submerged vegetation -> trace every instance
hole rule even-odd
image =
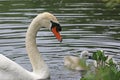
[[[120,0],[103,0],[101,1],[105,2],[107,7],[111,7],[112,8],[120,4]]]
[[[112,59],[112,58],[108,60],[108,56],[105,56],[103,51],[98,51],[94,53],[93,52],[92,58],[93,56],[93,60],[95,60],[97,65],[94,69],[94,70],[89,69],[86,73],[87,74],[83,75],[83,77],[79,80],[120,80],[120,71],[117,66]]]

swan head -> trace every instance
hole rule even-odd
[[[87,59],[91,59],[92,58],[89,52],[87,51],[82,51],[80,57],[81,58]]]
[[[41,26],[38,28],[43,27],[50,29],[58,40],[58,41],[62,42],[62,38],[59,32],[62,30],[62,29],[57,19],[53,14],[46,12],[40,14],[33,20],[37,20],[36,21],[34,21],[38,23],[36,24]]]

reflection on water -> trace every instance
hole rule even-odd
[[[117,8],[112,9],[106,8],[104,4],[102,2],[98,2],[95,0],[90,1],[68,0],[53,1],[49,2],[43,0],[27,1],[3,0],[5,1],[0,1],[0,53],[3,54],[18,63],[24,67],[29,70],[32,70],[29,60],[26,53],[25,46],[25,36],[26,30],[30,23],[33,18],[39,13],[47,11],[52,13],[57,16],[63,28],[63,30],[61,33],[63,37],[63,42],[59,43],[55,38],[52,33],[45,29],[41,29],[43,30],[38,33],[37,41],[39,49],[50,68],[51,76],[51,80],[79,80],[80,76],[80,73],[75,71],[71,71],[63,67],[63,57],[66,55],[76,55],[76,53],[79,53],[84,50],[87,50],[91,52],[102,49],[105,50],[106,55],[107,54],[114,55],[116,56],[114,57],[116,61],[120,62],[120,16],[120,11],[119,7]]]

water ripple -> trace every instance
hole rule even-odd
[[[115,60],[120,63],[120,19],[119,14],[120,16],[120,10],[119,8],[111,9],[106,8],[104,4],[100,1],[94,1],[96,0],[90,1],[67,1],[69,0],[63,1],[64,0],[47,2],[43,0],[38,0],[34,1],[30,0],[29,1],[1,0],[0,3],[1,10],[0,11],[0,53],[1,53],[18,63],[27,69],[31,71],[32,71],[32,68],[29,61],[25,48],[25,34],[30,23],[33,18],[39,13],[47,11],[52,13],[57,17],[60,22],[63,29],[62,33],[61,34],[63,38],[63,42],[61,43],[58,42],[52,33],[45,29],[41,29],[37,36],[37,41],[38,49],[39,49],[48,65],[49,65],[51,74],[51,80],[79,80],[81,75],[80,73],[75,71],[71,71],[63,67],[63,57],[67,55],[76,55],[80,54],[81,51],[86,50],[91,51],[89,52],[94,52],[97,50],[104,50],[106,54],[114,55]]]

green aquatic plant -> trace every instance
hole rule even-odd
[[[97,67],[95,67],[94,71],[89,69],[86,73],[87,74],[83,75],[83,77],[79,80],[120,80],[120,71],[118,69],[117,65],[113,62],[112,58],[107,61],[108,57],[109,56],[105,56],[103,51],[98,50],[97,52],[93,53],[92,57],[94,61],[95,60],[97,63]]]
[[[97,67],[100,66],[105,66],[105,63],[108,57],[109,56],[105,56],[103,51],[99,51],[101,50],[98,51],[94,53],[93,53],[92,57],[94,61],[95,59],[97,63]]]

